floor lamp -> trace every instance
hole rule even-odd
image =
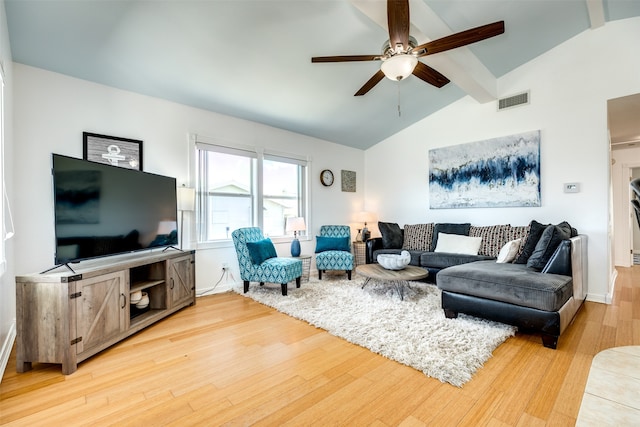
[[[177,188],[177,209],[181,212],[180,233],[180,249],[183,249],[183,233],[184,211],[195,211],[195,189],[184,186]]]

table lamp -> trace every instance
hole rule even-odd
[[[294,231],[294,238],[291,244],[291,255],[294,257],[299,257],[301,252],[300,243],[297,237],[297,232],[306,230],[305,222],[303,217],[289,217],[286,221],[286,232]]]
[[[364,226],[361,232],[362,241],[364,242],[370,237],[370,233],[367,227],[367,222],[371,222],[374,221],[374,214],[370,212],[363,211],[358,214],[358,221],[364,223]]]

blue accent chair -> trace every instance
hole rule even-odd
[[[316,254],[316,264],[318,272],[318,276],[321,281],[323,272],[329,270],[344,270],[347,274],[348,280],[351,280],[351,273],[354,268],[354,257],[351,251],[350,227],[342,225],[321,225],[319,236],[326,237],[348,237],[348,246],[349,250],[327,250]]]
[[[261,287],[266,283],[280,283],[283,297],[287,295],[287,284],[295,279],[296,283],[296,288],[300,288],[302,272],[302,261],[298,259],[279,257],[275,257],[267,259],[258,265],[253,263],[249,250],[247,246],[247,242],[256,242],[265,239],[259,227],[248,227],[238,229],[232,232],[232,237],[237,255],[241,278],[244,283],[244,293],[248,292],[250,281],[259,282]]]

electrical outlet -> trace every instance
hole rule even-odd
[[[222,264],[222,268],[226,270],[227,268],[228,270],[229,266],[227,262],[223,262]]]

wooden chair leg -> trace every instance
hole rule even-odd
[[[244,283],[244,293],[247,293],[249,289],[249,281],[244,280],[246,281],[242,282]]]
[[[283,296],[287,296],[287,283],[283,283],[282,285],[281,283],[282,294]]]
[[[301,277],[297,277],[296,280],[296,288],[300,288],[301,284]]]
[[[319,269],[318,272],[318,276],[320,281],[322,278],[322,270]]]
[[[351,275],[352,271],[351,270],[347,270],[346,272],[348,277],[348,280],[351,280]]]

